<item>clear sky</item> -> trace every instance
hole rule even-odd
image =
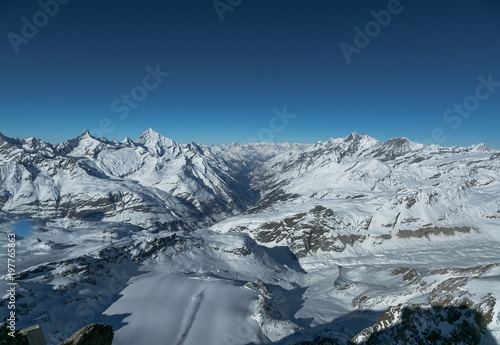
[[[102,0],[42,0],[38,1],[0,1],[0,132],[10,137],[27,138],[33,136],[53,143],[76,137],[88,128],[93,135],[122,140],[127,136],[135,140],[148,127],[181,143],[193,141],[208,144],[255,141],[310,142],[345,136],[356,130],[383,141],[395,137],[406,137],[415,141],[465,146],[481,142],[500,149],[500,1],[436,0],[369,1],[363,0],[153,0],[106,1]]]

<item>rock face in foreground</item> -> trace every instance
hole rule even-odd
[[[428,307],[399,305],[388,309],[381,317],[376,324],[360,332],[347,342],[348,345],[432,345],[436,344],[447,345],[478,345],[481,341],[485,344],[496,344],[491,335],[486,329],[484,315],[464,305],[457,307],[446,307],[436,306]],[[346,343],[338,339],[318,335],[312,340],[295,343],[295,345],[337,345]]]
[[[381,344],[408,344],[423,345],[432,344],[455,345],[460,344],[464,345],[479,344],[485,328],[483,315],[465,306],[455,307],[446,307],[434,306],[430,308],[414,308],[398,306],[389,308],[379,320],[376,325],[362,331],[351,340],[352,344],[376,345]]]
[[[112,328],[113,327],[98,323],[96,324],[91,324],[82,328],[65,341],[58,345],[111,345],[113,339],[114,333]]]
[[[29,345],[27,338],[23,335],[17,330],[14,332],[15,336],[13,337],[9,335],[9,329],[2,324],[0,324],[0,345]]]

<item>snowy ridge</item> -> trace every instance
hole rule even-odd
[[[253,197],[232,175],[234,168],[221,158],[213,154],[210,148],[192,143],[181,146],[149,129],[136,142],[126,139],[120,143],[94,138],[87,131],[77,138],[55,146],[35,139],[19,140],[1,137],[0,148],[0,206],[3,211],[30,215],[39,218],[56,218],[65,217],[74,219],[93,218],[114,221],[124,221],[154,230],[163,229],[195,229],[242,210],[252,203]]]
[[[289,246],[299,256],[320,251],[342,251],[348,247],[363,243],[369,247],[388,240],[410,238],[436,239],[440,237],[466,233],[483,233],[499,238],[498,228],[500,217],[500,156],[498,151],[479,145],[463,148],[447,148],[415,144],[406,139],[392,139],[383,144],[367,136],[354,133],[347,137],[313,145],[306,150],[280,154],[262,164],[252,172],[252,187],[261,191],[261,198],[257,204],[242,215],[227,219],[212,226],[216,232],[241,231],[247,232],[261,243]]]

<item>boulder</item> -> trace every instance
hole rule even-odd
[[[69,338],[65,341],[58,345],[111,345],[113,339],[114,333],[112,327],[99,323],[94,323],[84,327],[75,333]]]

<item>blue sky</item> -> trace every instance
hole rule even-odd
[[[8,136],[26,138],[33,136],[52,142],[60,142],[77,136],[87,129],[94,135],[121,140],[127,136],[136,139],[148,126],[180,143],[193,141],[208,144],[247,142],[253,139],[296,142],[315,142],[333,137],[343,137],[354,131],[365,132],[379,140],[405,136],[415,141],[433,142],[445,145],[469,145],[480,142],[500,149],[500,89],[495,83],[500,82],[500,4],[497,0],[483,1],[364,1],[250,0],[234,1],[219,1],[219,14],[211,1],[188,0],[168,1],[65,1],[46,22],[39,2],[0,2],[0,28],[3,38],[0,42],[0,132]],[[355,45],[356,26],[363,32],[376,28],[366,45],[361,48]],[[31,23],[38,20],[37,33],[28,38],[23,33],[24,17]],[[373,10],[383,19],[390,7],[391,18],[385,27],[377,23]],[[284,108],[295,117],[283,122],[276,118],[275,109],[282,113]],[[343,42],[358,50],[346,58],[339,45]],[[492,80],[491,92],[483,85],[476,96],[481,77]],[[147,77],[157,68],[168,76]],[[53,0],[41,0],[54,12]],[[129,104],[121,97],[134,94]],[[223,4],[232,10],[221,13]],[[456,111],[455,104],[462,107],[462,113]],[[449,109],[446,122],[442,116]]]

